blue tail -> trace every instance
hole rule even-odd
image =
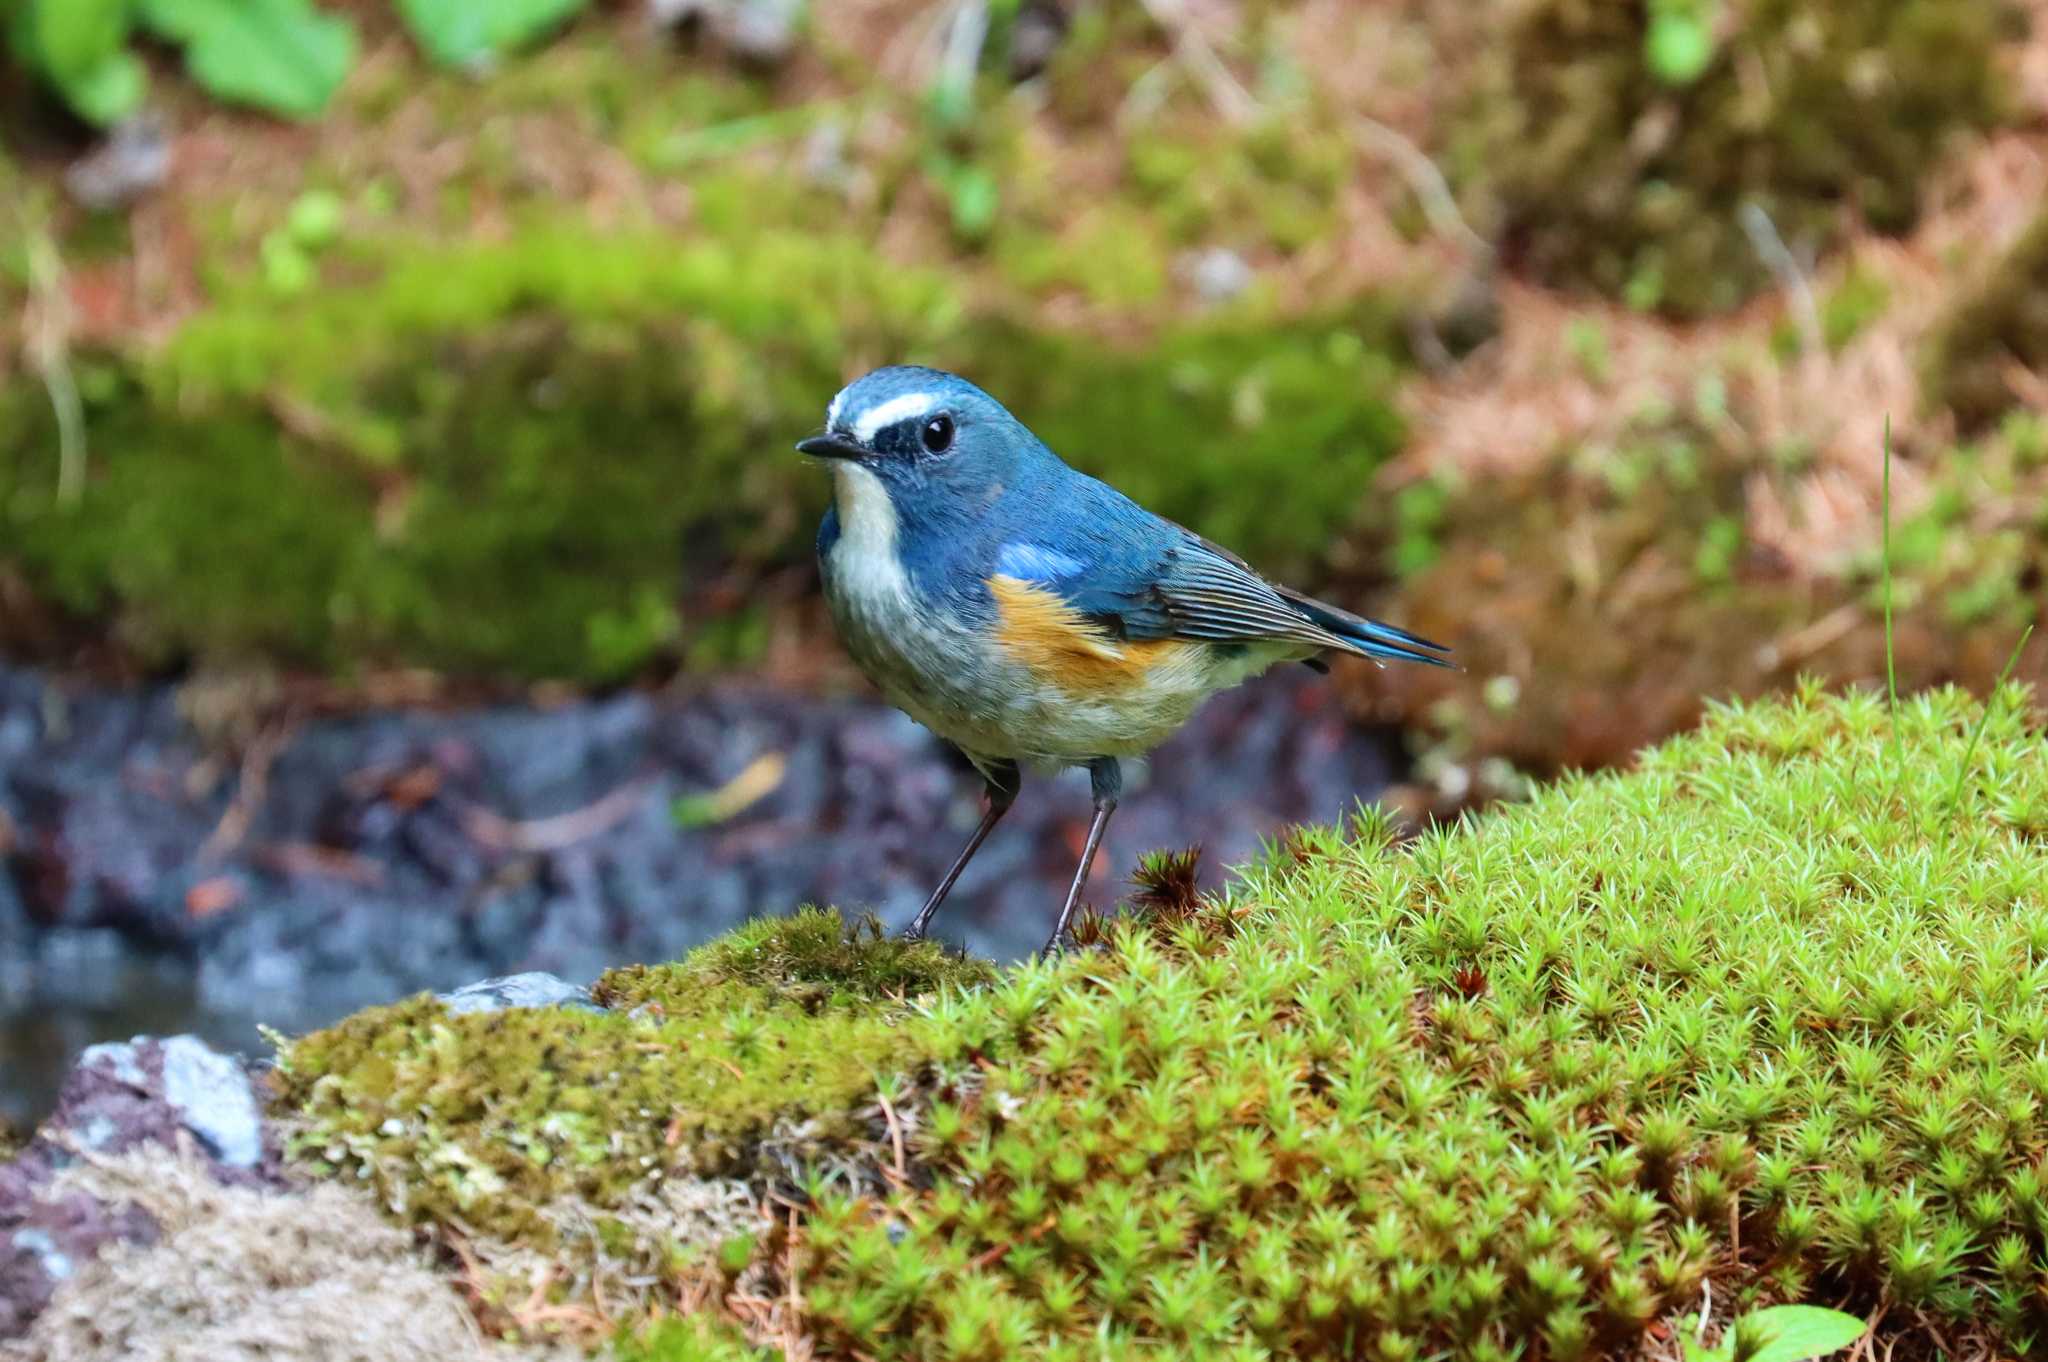
[[[1399,628],[1352,614],[1339,608],[1282,588],[1281,594],[1301,615],[1338,640],[1345,650],[1377,660],[1395,660],[1421,663],[1456,670],[1456,664],[1448,659],[1449,648]]]

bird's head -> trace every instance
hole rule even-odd
[[[941,370],[897,365],[872,371],[844,388],[831,402],[824,431],[798,443],[799,452],[833,463],[842,476],[871,475],[885,487],[898,508],[972,508],[1013,487],[1050,456],[1039,441],[996,400],[967,380]]]

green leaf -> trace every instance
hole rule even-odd
[[[1666,7],[1653,17],[1645,37],[1645,59],[1652,73],[1665,84],[1676,87],[1689,86],[1706,71],[1714,56],[1714,39],[1706,16],[1695,7]]]
[[[328,190],[309,190],[297,196],[288,213],[286,231],[296,244],[308,250],[319,250],[333,243],[340,235],[343,224],[344,210],[340,196]]]
[[[321,112],[345,77],[356,55],[356,33],[348,20],[315,10],[306,0],[141,0],[138,13],[152,32],[185,45],[188,71],[206,90],[223,99],[248,104],[289,118],[309,118]]]
[[[1752,1317],[1772,1330],[1771,1339],[1754,1355],[1753,1362],[1800,1362],[1823,1357],[1852,1345],[1862,1336],[1867,1327],[1864,1320],[1837,1310],[1803,1305],[1781,1305],[1759,1311]]]
[[[399,0],[399,10],[415,37],[432,58],[443,65],[472,69],[487,66],[502,52],[538,38],[586,6],[588,0]]]
[[[97,126],[106,127],[134,112],[142,103],[147,90],[147,73],[142,61],[126,50],[116,52],[82,75],[65,79],[59,86],[66,100],[79,115]]]
[[[1840,1311],[1812,1306],[1788,1305],[1765,1308],[1747,1317],[1767,1330],[1768,1340],[1749,1362],[1805,1362],[1826,1356],[1854,1344],[1866,1330],[1865,1320]],[[1724,1331],[1722,1344],[1714,1349],[1701,1348],[1689,1339],[1683,1340],[1687,1362],[1728,1362],[1734,1350],[1734,1328]]]
[[[964,240],[979,241],[985,239],[993,228],[1000,205],[1000,190],[995,177],[985,168],[975,165],[962,166],[951,179],[949,198],[954,228]]]
[[[15,44],[47,78],[68,94],[69,83],[88,78],[125,47],[129,30],[127,0],[30,0],[15,16]]]
[[[82,117],[102,127],[112,123],[139,107],[147,88],[146,68],[125,48],[130,31],[127,0],[31,0],[12,14],[12,45],[27,65],[33,69]]]

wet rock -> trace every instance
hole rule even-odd
[[[89,1046],[66,1078],[55,1111],[15,1160],[0,1166],[0,1338],[18,1337],[33,1321],[58,1285],[111,1242],[154,1243],[159,1228],[150,1216],[132,1205],[107,1203],[55,1186],[58,1175],[84,1156],[110,1156],[150,1147],[195,1156],[221,1185],[272,1187],[284,1185],[276,1142],[267,1131],[251,1077],[243,1063],[188,1035]]]
[[[511,1008],[533,1008],[563,1006],[602,1011],[591,999],[588,989],[545,972],[528,972],[479,981],[437,996],[449,1013],[458,1014],[499,1011]]]

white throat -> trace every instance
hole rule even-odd
[[[907,596],[908,582],[898,552],[898,518],[886,486],[877,475],[855,463],[843,461],[833,463],[836,505],[841,534],[831,551],[834,568],[849,595],[871,599]]]

